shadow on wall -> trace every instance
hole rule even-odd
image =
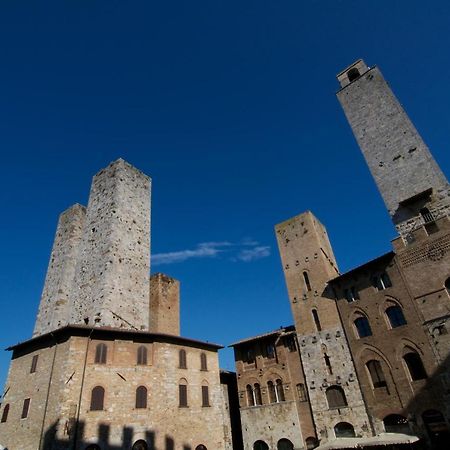
[[[150,430],[146,431],[144,439],[140,438],[135,440],[133,438],[134,431],[132,427],[123,427],[122,432],[122,443],[118,445],[114,445],[109,442],[110,438],[110,425],[106,424],[99,424],[98,427],[97,439],[88,442],[83,439],[85,426],[84,422],[73,422],[65,428],[68,436],[67,439],[56,439],[57,423],[54,423],[46,432],[43,439],[42,450],[175,450],[175,442],[173,438],[167,435],[165,436],[164,447],[155,447],[155,432]],[[194,450],[190,445],[184,444],[182,450]],[[205,446],[199,445],[196,450],[207,450]]]

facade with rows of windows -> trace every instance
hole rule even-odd
[[[392,241],[393,250],[344,274],[339,271],[325,227],[308,211],[279,224],[275,230],[295,326],[234,343],[245,450],[372,448],[376,444],[389,448],[413,448],[448,449],[450,430],[450,186],[427,147],[393,94],[377,67],[369,68],[360,59],[337,76],[341,86],[337,95],[379,189],[399,236]],[[295,410],[296,420],[290,415],[271,411]]]

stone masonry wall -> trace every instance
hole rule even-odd
[[[44,334],[67,324],[69,320],[69,312],[73,301],[75,268],[80,248],[86,213],[85,207],[78,204],[71,207],[60,215],[51,254],[34,330],[33,336]]]
[[[71,323],[85,323],[92,325],[148,330],[149,324],[148,320],[150,253],[150,178],[123,160],[119,159],[100,172],[94,177],[90,194],[80,256],[76,269],[74,296],[76,300],[71,311]]]

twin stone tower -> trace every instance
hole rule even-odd
[[[69,324],[121,328],[179,335],[178,282],[160,274],[152,276],[152,295],[150,295],[150,217],[151,179],[146,175],[120,158],[95,175],[92,182],[87,209],[77,203],[60,215],[33,336],[42,335]]]

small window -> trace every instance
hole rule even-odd
[[[203,385],[201,386],[202,396],[202,407],[208,407],[210,406],[209,399],[209,386],[207,385]]]
[[[367,337],[372,335],[371,327],[367,318],[363,316],[362,316],[355,319],[354,322],[357,332],[359,338],[362,338]]]
[[[254,391],[255,401],[256,405],[262,405],[262,399],[260,385],[261,384],[255,383],[254,387]]]
[[[107,346],[103,343],[101,343],[96,346],[95,361],[95,363],[100,364],[106,364],[107,358]]]
[[[352,287],[346,288],[344,291],[344,295],[347,301],[347,302],[351,303],[355,301],[360,299],[359,294],[355,287],[353,285]]]
[[[31,363],[30,373],[35,373],[37,368],[38,359],[39,355],[34,355],[32,359],[32,365]]]
[[[10,405],[8,404],[7,403],[4,407],[1,418],[1,423],[3,423],[7,422],[7,420],[9,412]]]
[[[299,400],[300,401],[302,402],[307,401],[307,395],[305,387],[306,386],[302,383],[296,385],[297,389],[297,393]]]
[[[288,349],[290,352],[294,352],[297,350],[296,341],[294,336],[289,336],[285,338],[285,345]]]
[[[277,400],[275,386],[273,382],[272,381],[268,381],[268,386],[269,402],[271,403],[275,403]]]
[[[92,411],[96,411],[103,410],[104,406],[104,398],[105,392],[104,388],[100,386],[97,386],[92,389],[91,396],[90,410]]]
[[[329,408],[331,409],[345,407],[347,406],[347,403],[344,391],[341,387],[337,386],[330,386],[326,391],[326,396]]]
[[[450,295],[450,278],[447,278],[444,285],[446,290],[449,295]]]
[[[208,370],[207,365],[207,357],[205,353],[201,353],[200,358],[201,365],[201,369],[202,371],[206,371]]]
[[[30,402],[30,398],[28,398],[24,400],[23,405],[21,417],[23,419],[28,417]]]
[[[433,215],[429,210],[429,209],[425,207],[420,210],[420,213],[425,223],[429,223],[434,221],[435,220]]]
[[[372,279],[372,283],[375,288],[379,291],[384,290],[392,286],[392,282],[391,282],[390,278],[386,272],[383,272],[382,274],[374,276]]]
[[[253,389],[251,385],[247,385],[246,387],[247,401],[247,405],[250,406],[255,406],[255,402]]]
[[[355,67],[354,67],[347,72],[347,77],[348,75],[349,82],[353,82],[355,80],[360,77],[360,73],[358,69]]]
[[[401,307],[397,305],[395,305],[387,308],[385,312],[388,318],[392,329],[400,326],[406,325],[407,323],[402,311]]]
[[[273,343],[271,342],[267,342],[264,349],[265,355],[267,358],[271,359],[275,358],[275,347]]]
[[[247,363],[247,364],[251,364],[255,362],[255,356],[253,348],[249,347],[248,347],[243,350],[243,361]]]
[[[253,450],[269,450],[269,446],[263,441],[259,440],[253,444]]]
[[[354,427],[349,423],[345,422],[341,422],[334,426],[335,438],[356,437]]]
[[[319,444],[319,442],[317,438],[313,437],[308,437],[305,442],[306,442],[306,449],[308,450],[312,450],[318,446]]]
[[[311,291],[312,290],[311,285],[309,279],[308,273],[305,271],[304,270],[303,275],[305,286],[307,291]]]
[[[279,440],[277,444],[277,450],[294,450],[294,448],[293,443],[289,440],[285,438],[283,438]]]
[[[140,365],[147,365],[147,348],[144,346],[139,346],[137,352],[137,364]]]
[[[276,386],[277,400],[278,402],[282,402],[285,401],[285,396],[284,391],[283,384],[281,379],[277,379],[276,382]]]
[[[371,360],[366,363],[366,364],[372,383],[373,387],[376,388],[382,387],[386,387],[387,385],[381,365],[380,361],[375,360]]]
[[[202,445],[198,445],[195,449],[196,450],[207,450],[207,447],[201,444]]]
[[[182,348],[179,352],[179,368],[182,369],[186,369],[187,367],[186,355],[186,351],[183,349]]]
[[[409,372],[410,376],[413,381],[424,379],[428,378],[427,377],[422,361],[419,355],[415,352],[407,352],[403,357]]]
[[[179,407],[188,407],[187,388],[187,383],[185,380],[181,380],[179,386]]]
[[[136,390],[136,400],[135,405],[136,409],[140,409],[147,408],[147,400],[148,392],[146,387],[144,386],[139,386]]]
[[[319,317],[318,313],[316,309],[313,309],[312,312],[313,317],[316,328],[319,333],[322,330],[321,325],[319,318]]]
[[[148,446],[146,442],[143,440],[139,440],[135,442],[132,447],[132,450],[148,450]]]

